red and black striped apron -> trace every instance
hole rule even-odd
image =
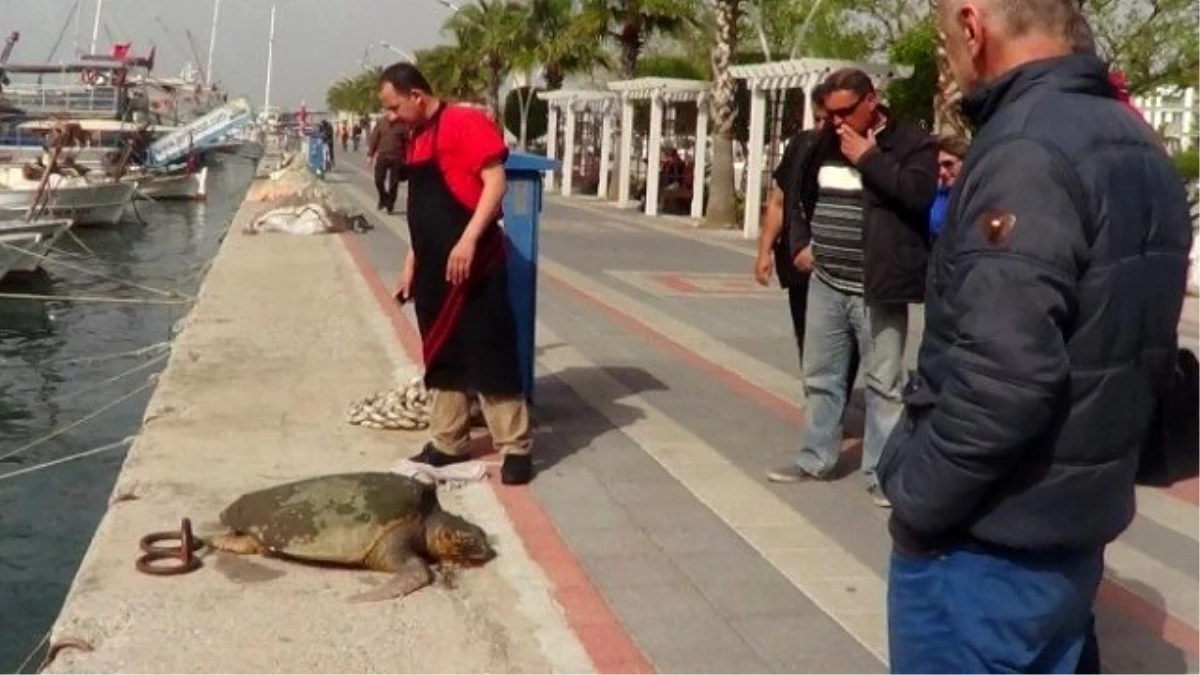
[[[497,395],[521,395],[522,387],[518,362],[515,323],[508,297],[505,236],[497,220],[490,223],[479,239],[467,281],[455,286],[445,280],[448,258],[473,216],[473,210],[466,207],[454,196],[437,162],[442,106],[430,121],[425,133],[432,134],[432,153],[427,160],[409,164],[407,218],[416,262],[412,292],[423,346],[426,386],[432,389],[455,390],[473,389],[479,393]]]

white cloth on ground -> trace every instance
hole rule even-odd
[[[406,459],[398,462],[391,467],[389,471],[413,478],[427,484],[437,484],[452,488],[486,479],[488,472],[487,466],[483,463],[478,461],[470,461],[442,467],[436,467]]]

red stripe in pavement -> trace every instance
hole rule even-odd
[[[532,559],[541,567],[555,587],[554,596],[564,612],[568,624],[579,639],[598,673],[654,673],[654,668],[632,640],[559,535],[557,530],[527,487],[502,486],[494,475],[491,480],[494,491]],[[406,353],[416,363],[422,362],[421,342],[417,330],[400,311],[398,304],[384,286],[366,258],[353,235],[341,234],[341,238],[360,272],[375,296]]]
[[[738,394],[757,402],[786,420],[798,422],[801,418],[801,410],[799,406],[748,380],[739,374],[710,360],[685,346],[660,333],[653,328],[596,297],[543,270],[542,276],[564,292],[602,310],[615,322],[626,327],[647,341],[656,344],[669,354],[708,374],[729,386]],[[1173,617],[1144,598],[1106,579],[1098,596],[1101,601],[1127,614],[1148,627],[1167,642],[1196,656],[1200,635],[1195,628]],[[1194,489],[1196,480],[1178,483],[1172,490]],[[844,444],[843,450],[861,450]]]
[[[1167,494],[1193,505],[1200,505],[1200,478],[1194,477],[1193,478],[1176,483],[1164,490]]]

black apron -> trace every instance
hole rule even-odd
[[[433,153],[428,160],[408,165],[408,191],[407,218],[416,263],[412,290],[423,349],[427,388],[460,391],[471,389],[488,395],[521,395],[523,388],[519,370],[515,322],[508,296],[506,238],[497,220],[492,222],[479,238],[468,279],[455,287],[445,279],[449,254],[459,240],[474,214],[453,195],[437,162],[442,105],[429,122]]]

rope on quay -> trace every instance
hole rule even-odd
[[[50,263],[87,274],[98,278],[117,283],[165,297],[186,299],[190,301],[195,299],[177,290],[164,290],[89,269],[76,264],[53,258],[47,254],[43,254],[9,243],[0,241],[0,247],[7,248],[23,253],[29,256],[41,259],[43,263]]]
[[[48,359],[31,363],[11,363],[0,361],[0,368],[33,367],[87,364],[146,355],[157,351],[170,349],[172,342],[168,340],[155,343],[137,349],[96,356],[70,358],[64,359]]]
[[[31,441],[15,449],[0,455],[1,462],[59,436],[113,408],[154,385],[157,380],[157,374],[148,378],[146,382],[135,389],[122,395],[88,414],[72,422]]]
[[[174,298],[126,298],[79,295],[60,295],[25,293],[0,293],[0,298],[15,299],[50,300],[81,302],[153,305],[183,305],[192,304],[196,299]]]
[[[125,446],[135,441],[136,436],[129,436],[121,440],[43,463],[9,472],[0,475],[0,481],[28,474],[47,469]]]
[[[161,354],[147,361],[127,369],[120,373],[95,383],[46,399],[43,403],[51,403],[60,402],[88,392],[90,392],[112,383],[136,372],[138,372],[163,361],[168,358],[169,354]]]

